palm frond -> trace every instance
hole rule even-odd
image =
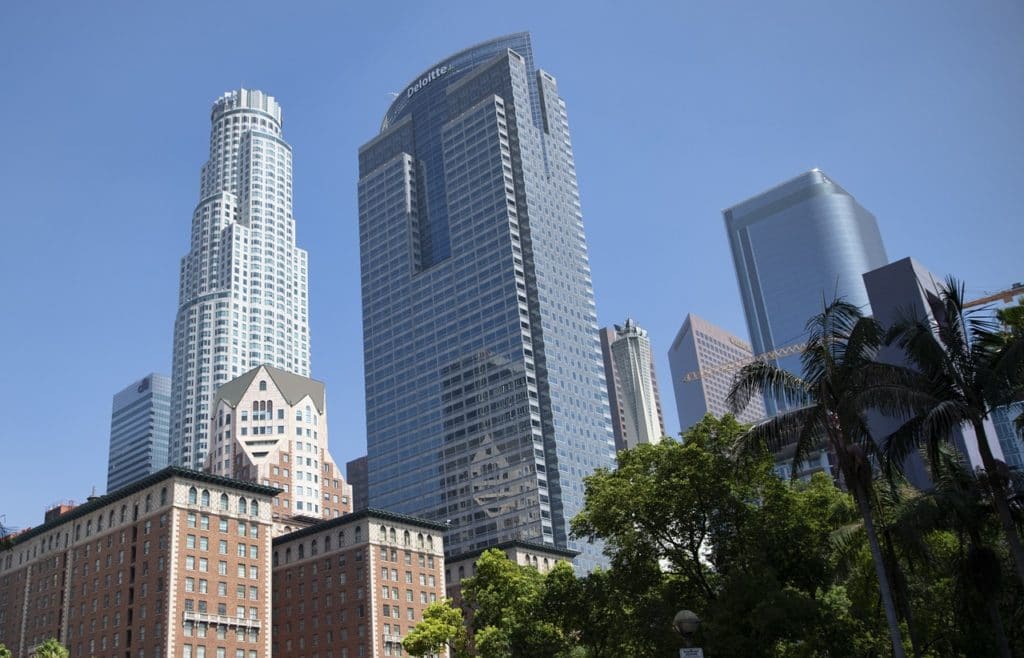
[[[810,398],[807,387],[802,379],[772,362],[756,361],[743,367],[736,375],[726,401],[735,414],[745,409],[754,395],[759,393],[767,398],[786,401],[792,404],[800,405],[807,404]]]
[[[820,436],[809,430],[805,432],[808,427],[824,427],[822,409],[816,405],[812,405],[786,411],[752,426],[741,439],[739,447],[740,452],[749,455],[765,450],[776,453],[804,437]],[[804,448],[805,452],[814,448]]]

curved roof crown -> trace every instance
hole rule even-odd
[[[433,82],[443,77],[452,80],[456,77],[461,77],[478,66],[490,60],[495,56],[509,49],[514,50],[532,61],[532,49],[529,32],[517,32],[488,40],[462,50],[436,63],[411,80],[399,93],[388,109],[382,122],[380,131],[384,132],[397,120],[417,93]]]

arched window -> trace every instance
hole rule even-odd
[[[315,556],[316,555],[318,554],[318,543],[317,539],[313,539],[311,542],[311,555]]]
[[[210,494],[209,491],[204,489],[201,494],[201,505],[204,507],[209,507],[211,502]]]
[[[259,509],[258,502],[254,500],[250,505],[250,516],[259,516]]]
[[[424,546],[424,537],[422,533],[418,533],[417,538],[417,547],[422,549]]]
[[[268,400],[266,404],[266,409],[268,413],[268,414],[272,414],[273,410],[273,404],[272,400]]]
[[[265,380],[261,380],[259,384],[259,390],[262,391],[266,391],[267,389],[267,384]]]
[[[87,521],[86,532],[86,537],[91,536],[92,530],[93,522],[91,519]]]
[[[433,549],[433,539],[431,535],[427,535],[427,546],[429,549]]]
[[[194,487],[190,487],[188,495],[188,500],[189,504],[197,504],[198,494],[198,490]]]
[[[285,559],[286,563],[290,563],[291,561],[291,549],[292,548],[288,547],[285,552]]]
[[[383,542],[387,540],[387,529],[382,524],[379,529],[379,541]]]
[[[120,522],[125,522],[127,517],[127,509],[125,505],[122,505],[120,512]]]
[[[168,492],[166,487],[161,488],[160,501],[161,506],[167,505],[167,500]]]
[[[108,517],[108,527],[112,527],[114,526],[115,518],[114,510],[110,510]]]
[[[356,543],[360,543],[362,539],[361,538],[361,526],[357,526],[354,531],[354,540]]]
[[[145,500],[145,510],[146,512],[150,512],[152,507],[152,496],[151,494],[147,494]]]
[[[345,545],[345,534],[343,530],[339,532],[337,538],[338,546],[340,547]]]
[[[81,524],[77,524],[75,528],[75,531],[74,536],[76,541],[80,539],[81,535]]]
[[[396,530],[392,527],[389,534],[390,536],[390,540],[393,544],[397,542]]]
[[[247,514],[247,504],[244,498],[240,497],[238,504],[238,510],[240,514]]]
[[[274,551],[273,556],[273,566],[275,567],[279,566],[279,553],[278,551]]]
[[[324,540],[324,546],[325,552],[329,552],[331,548],[331,539],[329,535],[325,535]]]
[[[228,510],[229,506],[229,499],[228,494],[222,493],[220,497],[219,506],[221,510]]]
[[[259,402],[257,401],[253,401],[252,406],[253,413],[254,412],[258,412],[259,410]]]
[[[409,532],[410,531],[404,531],[403,539],[403,543],[406,547],[411,545],[411,536]]]
[[[300,543],[298,546],[298,559],[303,559],[305,555],[304,546],[305,545]]]
[[[103,516],[101,513],[97,518],[97,531],[101,531],[103,528]]]

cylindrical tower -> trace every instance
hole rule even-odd
[[[292,149],[282,138],[281,108],[274,98],[261,91],[242,89],[223,94],[212,107],[209,160],[202,166],[199,201],[193,214],[190,250],[181,260],[179,304],[175,326],[172,392],[171,462],[193,468],[204,467],[211,429],[209,403],[221,384],[256,366],[267,364],[308,377],[309,371],[307,252],[296,247],[292,200]],[[215,455],[215,459],[230,459],[230,455]]]

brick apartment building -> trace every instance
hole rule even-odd
[[[428,604],[445,596],[444,553],[442,538],[446,526],[403,515],[372,509],[366,509],[273,539],[273,656],[284,658],[353,658],[403,655],[401,641],[420,620]]]
[[[0,554],[0,638],[17,657],[29,656],[38,643],[54,636],[69,648],[71,657],[148,658],[263,658],[270,657],[271,503],[277,489],[170,466],[107,495],[94,498],[77,507],[54,510],[41,525],[17,535],[12,550]]]

